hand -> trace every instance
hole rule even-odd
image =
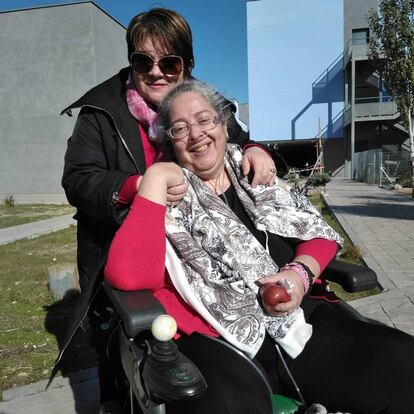
[[[160,204],[167,204],[167,201],[176,204],[182,199],[188,187],[188,183],[185,182],[185,178],[181,168],[176,164],[172,162],[160,162],[154,164],[148,168],[139,185],[138,194],[150,200]]]
[[[299,275],[293,270],[285,270],[273,275],[262,278],[257,281],[261,285],[267,283],[274,283],[282,281],[283,279],[287,280],[292,289],[287,291],[290,295],[290,300],[284,303],[280,303],[273,307],[267,306],[263,303],[266,312],[274,316],[282,316],[287,312],[296,308],[300,306],[301,303],[304,296],[304,286],[302,281]]]
[[[259,147],[253,146],[246,149],[243,156],[242,161],[242,172],[244,176],[247,176],[251,168],[252,168],[254,174],[253,179],[251,184],[253,188],[257,185],[269,185],[273,184],[276,176],[276,168],[273,160],[269,154],[265,152],[265,150]]]
[[[173,205],[177,205],[182,199],[187,191],[189,186],[188,182],[183,182],[182,184],[178,184],[167,188],[167,204]]]

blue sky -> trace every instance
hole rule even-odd
[[[250,129],[252,140],[285,140],[291,138],[291,120],[312,100],[312,84],[321,73],[339,56],[343,49],[343,0],[291,0],[287,1],[275,0],[263,0],[247,3],[248,29],[248,50]],[[318,117],[323,130],[328,121],[326,104],[313,105],[296,123],[296,139],[316,137],[318,131]],[[343,103],[333,103],[333,117],[343,108]]]
[[[248,98],[247,73],[246,4],[245,0],[166,0],[162,1],[146,0],[94,0],[98,5],[126,27],[133,16],[152,7],[166,7],[176,10],[186,18],[192,29],[196,65],[193,74],[197,77],[212,84],[222,92],[227,98],[235,98],[241,103],[247,102]],[[74,1],[47,0],[0,0],[0,11],[42,6],[54,4],[70,3]]]
[[[234,0],[94,0],[98,5],[126,27],[133,16],[152,7],[166,7],[176,10],[184,16],[192,28],[196,66],[193,75],[215,86],[228,98],[235,98],[241,103],[248,102],[250,107],[250,127],[251,137],[256,140],[291,139],[291,120],[311,99],[312,83],[333,61],[343,50],[343,0],[262,0],[258,1]],[[314,137],[318,131],[318,118],[323,129],[327,122],[326,104],[313,105],[296,123],[296,139]],[[74,2],[59,0],[0,0],[0,11]],[[342,104],[336,102],[333,109],[333,117],[342,109]],[[247,9],[250,20],[247,24]]]

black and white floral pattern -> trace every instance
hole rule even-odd
[[[175,207],[169,208],[166,218],[166,226],[167,236],[180,259],[190,286],[193,291],[215,320],[240,342],[257,351],[262,344],[266,330],[277,341],[286,335],[301,309],[295,309],[283,317],[273,317],[264,313],[257,299],[258,287],[256,282],[259,278],[276,273],[279,269],[266,250],[240,221],[230,208],[193,173],[183,169],[190,186],[185,198]],[[342,243],[340,236],[326,224],[320,214],[303,195],[296,192],[284,183],[278,180],[273,186],[259,186],[253,189],[241,173],[241,164],[242,154],[239,147],[228,143],[225,161],[225,165],[231,181],[245,210],[257,229],[300,240],[309,240],[315,238],[324,238]]]

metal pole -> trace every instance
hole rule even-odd
[[[353,52],[351,52],[351,177],[349,178],[354,179],[354,171],[356,167],[355,164],[355,61],[353,56]]]

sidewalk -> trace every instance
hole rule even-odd
[[[45,389],[48,381],[40,381],[36,383],[4,391],[3,396],[4,401],[0,403],[0,414],[94,414],[99,412],[99,388],[96,369],[91,369],[72,374],[69,378],[56,377],[46,392]]]
[[[336,177],[327,186],[325,200],[331,210],[353,242],[361,249],[363,258],[367,265],[376,272],[379,282],[384,290],[381,294],[353,301],[352,305],[364,315],[400,329],[414,335],[414,202],[407,196],[391,190],[382,189],[374,185],[370,185]]]
[[[41,235],[64,229],[76,224],[76,222],[73,218],[73,214],[66,215],[55,217],[48,219],[20,225],[6,228],[0,229],[0,245],[10,243],[20,239],[35,237]]]
[[[407,197],[392,191],[344,179],[335,179],[327,185],[326,202],[352,241],[360,247],[365,261],[377,274],[380,283],[384,290],[381,294],[353,301],[352,305],[364,315],[400,329],[414,335],[414,201]],[[88,370],[67,378],[57,377],[48,391],[44,391],[45,381],[5,391],[3,395],[5,401],[0,403],[0,414],[94,414],[98,412],[99,392],[95,370]],[[53,231],[53,223],[49,219],[44,222],[32,223],[32,228],[37,235]],[[12,230],[16,237],[30,237],[28,224]],[[68,218],[55,221],[56,226],[71,224]],[[5,243],[4,228],[0,233],[0,244]]]

